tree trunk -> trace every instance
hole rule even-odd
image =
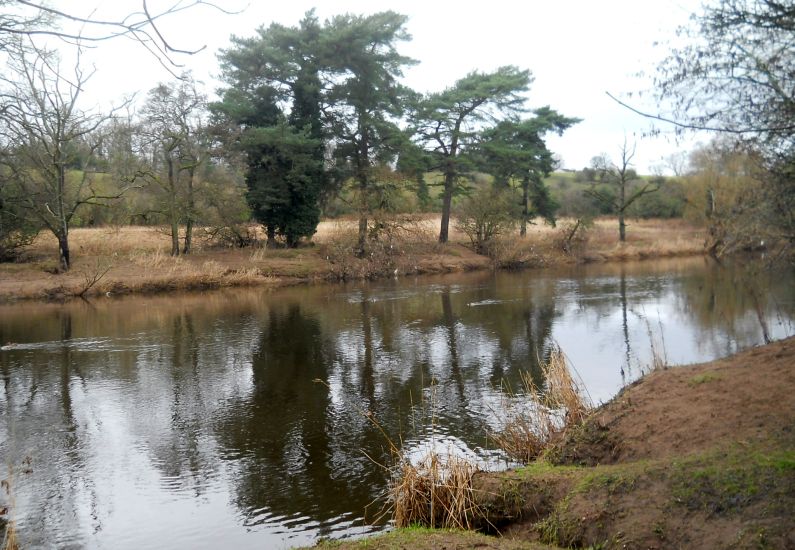
[[[440,244],[448,242],[449,236],[449,226],[451,211],[452,197],[456,180],[457,171],[455,162],[458,150],[458,141],[462,120],[460,117],[456,122],[454,128],[445,169],[444,192],[443,196],[442,215],[439,239]]]
[[[184,243],[183,254],[190,254],[192,247],[192,234],[194,222],[195,209],[194,186],[193,187],[194,179],[194,168],[189,168],[188,187],[188,211],[186,223],[186,229],[184,239]]]
[[[270,224],[266,226],[266,230],[267,237],[266,248],[271,249],[276,246],[276,229],[274,225]]]
[[[193,220],[189,217],[186,223],[186,229],[184,239],[183,254],[190,254],[192,249],[192,240]]]
[[[526,236],[527,230],[528,215],[529,213],[528,209],[529,189],[529,176],[526,174],[522,181],[522,215],[520,229],[520,236]]]
[[[453,174],[445,175],[445,181],[443,195],[442,214],[439,238],[439,243],[444,243],[448,242],[449,236],[449,226],[452,200],[454,176]]]
[[[59,227],[56,235],[59,247],[59,268],[61,272],[69,271],[71,262],[68,240],[68,232],[69,226],[65,203],[66,181],[66,169],[63,163],[57,164],[58,176],[58,180],[57,184],[58,192],[56,204],[57,212],[57,223]],[[57,157],[61,158],[60,148]]]
[[[179,256],[180,252],[179,233],[179,217],[178,210],[176,178],[179,175],[175,173],[173,160],[170,151],[166,151],[165,155],[165,159],[167,167],[168,187],[170,204],[169,207],[169,220],[171,228],[171,256]]]
[[[620,242],[625,242],[626,238],[625,210],[626,208],[626,182],[622,174],[620,185],[620,194],[618,214],[619,220],[619,234]]]
[[[171,256],[179,256],[180,252],[179,233],[179,226],[178,222],[172,214],[171,227]]]
[[[359,221],[357,252],[357,256],[361,258],[366,254],[366,248],[368,217],[369,168],[370,168],[368,136],[367,131],[363,129],[361,133],[361,141],[357,166],[360,196],[359,201],[359,212],[360,216]]]
[[[70,266],[70,253],[68,241],[68,233],[64,232],[57,235],[58,244],[59,248],[59,269],[64,272],[69,270]]]
[[[361,258],[366,254],[366,248],[368,221],[368,205],[367,194],[368,190],[366,176],[362,176],[360,179],[359,188],[360,195],[359,200],[359,215],[358,238],[356,255]]]

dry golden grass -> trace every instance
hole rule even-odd
[[[13,490],[14,469],[9,462],[8,467],[8,477],[0,482],[0,487],[6,494],[6,500],[7,504],[1,512],[0,510],[0,515],[11,514],[9,518],[3,521],[3,536],[0,542],[0,550],[19,550],[19,545],[16,530],[16,524],[14,520],[14,511],[16,504]],[[25,459],[26,469],[30,464],[30,457]]]
[[[2,544],[0,544],[0,550],[19,550],[19,545],[16,533],[16,529],[14,521],[10,519],[5,527],[5,532]]]
[[[414,525],[419,525],[437,528],[470,529],[485,516],[479,508],[474,497],[472,479],[478,468],[466,459],[449,454],[443,456],[436,452],[431,452],[420,464],[413,464],[404,459],[397,469],[395,479],[390,489],[393,519],[396,527],[408,527]]]
[[[69,234],[71,251],[74,256],[105,256],[139,254],[145,252],[153,252],[160,250],[167,254],[170,249],[170,237],[159,228],[153,227],[125,226],[123,227],[114,226],[94,228],[76,228],[71,230]],[[31,254],[37,256],[57,256],[57,241],[49,231],[42,231],[27,250]]]
[[[613,219],[598,220],[586,232],[575,253],[565,253],[560,245],[561,226],[569,222],[562,219],[557,229],[540,223],[529,226],[527,237],[506,236],[492,244],[490,257],[478,255],[470,248],[468,238],[451,226],[450,243],[438,244],[439,215],[399,215],[374,219],[378,226],[378,238],[371,241],[366,257],[356,257],[358,220],[350,218],[321,222],[311,245],[295,249],[269,249],[262,247],[239,249],[219,247],[204,239],[201,229],[196,230],[193,255],[170,257],[170,237],[159,227],[113,227],[75,228],[70,234],[73,266],[69,273],[57,274],[57,242],[51,234],[43,231],[24,252],[25,261],[15,264],[0,264],[0,299],[39,298],[60,298],[83,294],[147,292],[199,289],[308,280],[368,279],[409,274],[457,272],[495,267],[510,268],[535,267],[587,261],[625,260],[702,253],[702,233],[680,220],[629,221],[627,243],[618,243],[617,222]],[[258,244],[265,241],[260,227],[256,231]],[[94,281],[89,292],[83,292],[88,282]]]
[[[492,411],[504,421],[502,427],[490,435],[496,445],[513,458],[526,463],[536,458],[555,440],[573,426],[581,424],[593,408],[584,388],[575,381],[563,351],[556,347],[551,353],[549,360],[540,364],[545,382],[543,390],[537,387],[528,371],[522,374],[523,392],[521,396],[514,395],[509,387],[501,411]]]
[[[628,220],[627,225],[627,240],[623,244],[619,240],[616,219],[608,218],[596,220],[593,226],[588,232],[587,253],[588,259],[597,260],[625,260],[700,254],[704,249],[704,232],[682,220]]]
[[[631,260],[704,254],[704,234],[702,230],[692,226],[681,220],[628,220],[627,240],[623,243],[619,242],[617,222],[615,218],[604,218],[596,220],[587,227],[579,229],[574,242],[566,243],[566,239],[575,225],[575,220],[559,219],[556,228],[540,223],[529,225],[527,235],[522,238],[516,235],[498,238],[488,250],[496,266],[504,268],[530,267],[582,262],[627,261]]]

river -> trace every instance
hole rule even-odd
[[[315,542],[318,538],[354,536],[383,529],[386,519],[378,519],[386,483],[390,440],[414,450],[433,438],[494,467],[506,462],[487,439],[506,386],[520,387],[520,372],[541,376],[537,360],[559,344],[595,403],[605,402],[652,364],[652,349],[671,365],[710,360],[752,345],[795,334],[795,280],[791,271],[771,273],[694,258],[519,272],[487,272],[342,285],[320,285],[277,290],[249,289],[185,295],[75,301],[66,304],[24,303],[0,306],[0,458],[10,488],[0,501],[10,506],[24,548],[282,548]]]

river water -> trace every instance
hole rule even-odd
[[[539,378],[538,358],[561,345],[596,404],[607,400],[651,364],[652,348],[672,365],[709,360],[763,342],[765,332],[773,339],[795,334],[795,287],[793,274],[724,266],[699,258],[514,273],[480,273],[346,285],[322,285],[270,291],[259,289],[163,297],[139,297],[59,304],[25,303],[0,307],[0,458],[1,477],[9,480],[10,490],[0,496],[0,505],[9,505],[25,548],[283,548],[383,529],[385,520],[378,517],[386,484],[390,440],[416,450],[432,438],[495,467],[503,460],[484,435],[494,424],[505,384],[518,388],[523,370]]]

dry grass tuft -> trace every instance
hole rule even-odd
[[[156,249],[152,251],[142,251],[140,250],[131,252],[129,258],[131,262],[141,267],[152,269],[158,269],[164,266],[167,262],[171,260],[171,256],[167,254],[161,249]]]
[[[256,263],[261,262],[265,260],[267,256],[267,249],[264,247],[255,247],[251,253],[248,260],[252,263]]]
[[[396,527],[407,527],[413,525],[421,525],[437,528],[472,529],[479,520],[485,518],[485,514],[479,508],[473,493],[472,478],[479,468],[469,461],[450,453],[443,456],[432,450],[421,463],[415,465],[407,459],[402,460],[396,469],[396,474],[390,490],[393,517]]]
[[[16,529],[15,524],[13,520],[9,520],[5,526],[5,531],[3,539],[0,545],[0,550],[19,550],[19,545],[16,533]]]
[[[7,499],[7,506],[3,506],[0,512],[0,517],[10,513],[12,515],[7,519],[0,519],[0,527],[2,530],[2,539],[0,542],[0,550],[19,550],[19,544],[16,531],[16,524],[13,518],[16,505],[13,489],[14,468],[8,463],[8,477],[0,482],[0,488],[5,491]],[[23,463],[26,465],[22,473],[31,473],[29,468],[31,459],[28,456]]]
[[[562,436],[570,428],[581,424],[592,410],[592,406],[585,390],[573,377],[564,353],[560,348],[553,348],[548,361],[540,363],[545,381],[543,392],[534,382],[529,372],[522,373],[523,393],[521,397],[514,395],[509,389],[498,415],[504,420],[501,428],[490,435],[495,444],[513,458],[526,463],[538,457],[555,440]]]

